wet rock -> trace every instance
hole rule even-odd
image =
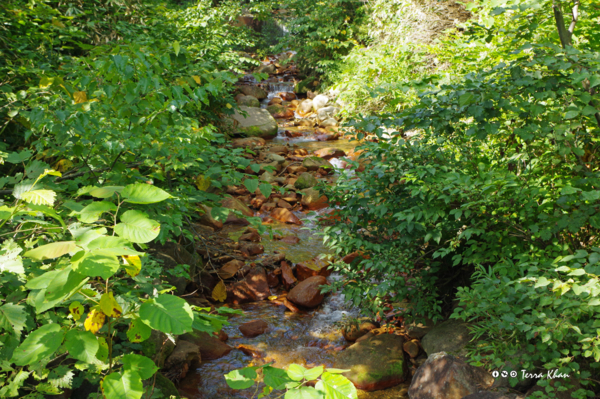
[[[413,341],[409,341],[405,342],[403,348],[406,353],[412,358],[416,358],[418,356],[420,349],[419,344],[417,340],[411,340]]]
[[[408,392],[410,399],[461,399],[468,395],[476,393],[483,389],[490,388],[495,379],[486,371],[482,368],[471,366],[460,359],[444,352],[430,354],[425,363],[418,368],[414,376]]]
[[[288,300],[297,305],[307,308],[313,308],[321,304],[324,298],[324,294],[321,294],[321,286],[327,285],[327,281],[325,277],[321,276],[314,276],[308,278],[297,285],[290,291],[287,297]]]
[[[228,342],[226,341],[230,338],[229,337],[222,329],[217,332],[213,333],[214,336],[222,342]]]
[[[237,109],[231,117],[236,123],[232,126],[234,133],[241,134],[252,137],[259,137],[265,139],[270,139],[277,136],[277,122],[269,112],[264,109],[244,106],[240,106],[240,111],[245,112],[247,116],[242,115]]]
[[[254,243],[244,242],[243,242],[240,248],[241,251],[243,255],[247,257],[259,255],[263,253],[264,253],[264,248],[262,245]]]
[[[314,122],[308,119],[302,119],[297,122],[296,126],[312,127],[314,126]]]
[[[259,266],[250,270],[243,280],[233,284],[228,287],[227,294],[228,294],[227,301],[233,303],[237,304],[260,301],[265,299],[270,295],[270,291],[267,280],[266,273],[263,267]]]
[[[294,118],[295,116],[294,111],[288,108],[285,108],[284,110],[273,115],[274,118],[277,119],[284,119],[289,120]]]
[[[257,209],[260,209],[262,206],[267,200],[261,193],[251,200],[251,206]]]
[[[319,123],[320,126],[323,127],[328,127],[337,126],[338,124],[337,120],[333,118],[327,118]],[[324,141],[328,141],[330,140],[326,140]],[[338,138],[339,136],[335,137]]]
[[[281,92],[280,94],[279,92],[279,97],[286,101],[291,101],[296,99],[296,95],[294,93],[290,92]]]
[[[302,165],[309,171],[316,171],[321,168],[333,171],[333,165],[329,161],[319,157],[315,156],[311,156],[304,159]]]
[[[256,243],[261,241],[261,237],[257,230],[252,228],[250,228],[245,231],[244,232],[240,237],[238,241],[247,241]]]
[[[219,230],[223,228],[223,223],[217,220],[212,216],[211,212],[212,208],[204,205],[200,205],[201,211],[200,217],[198,221],[198,224],[207,226],[212,228],[216,230]]]
[[[244,262],[242,261],[236,260],[232,260],[221,267],[218,272],[219,277],[223,279],[228,279],[234,277],[240,269],[244,266]]]
[[[183,334],[180,339],[187,341],[197,346],[200,351],[202,361],[211,360],[215,360],[227,355],[233,348],[224,343],[217,338],[212,336],[205,332],[193,331],[195,332]]]
[[[300,165],[290,165],[287,170],[291,173],[296,174],[300,174],[307,171],[307,170],[304,166]]]
[[[342,157],[346,155],[344,151],[336,148],[330,147],[329,148],[325,148],[315,151],[314,154],[319,157],[324,159],[329,160],[333,158],[337,158]]]
[[[302,262],[296,264],[296,274],[298,281],[303,281],[310,277],[319,276],[327,277],[332,273],[328,268],[330,262],[323,259],[317,259],[319,258],[308,261]]]
[[[175,344],[165,334],[156,330],[152,330],[150,337],[141,343],[143,356],[144,355],[154,360],[156,365],[160,368],[164,366],[166,360],[174,350]]]
[[[263,89],[257,86],[251,85],[244,85],[242,86],[238,86],[238,90],[242,93],[247,96],[252,96],[259,100],[261,100],[267,98],[267,92]]]
[[[277,97],[273,97],[268,103],[269,107],[271,105],[278,104],[282,104],[283,100],[282,99]]]
[[[289,152],[289,148],[287,146],[283,145],[275,145],[277,146],[273,146],[268,149],[269,152],[279,154],[286,154]]]
[[[244,336],[249,338],[253,338],[260,335],[264,333],[268,330],[269,326],[265,321],[261,320],[255,320],[244,323],[238,327],[239,329]]]
[[[303,101],[299,104],[297,108],[297,112],[301,115],[305,115],[311,112],[312,112],[313,105],[313,101],[309,99]]]
[[[284,208],[290,210],[292,209],[292,206],[287,202],[281,199],[280,198],[277,202],[277,207]]]
[[[321,94],[316,96],[312,99],[312,103],[313,109],[316,112],[320,109],[325,107],[328,103],[330,99],[325,95]]]
[[[267,279],[268,285],[270,288],[275,288],[279,286],[280,282],[279,276],[277,275],[273,272],[269,272],[267,275]]]
[[[321,195],[319,191],[312,188],[307,188],[309,189],[302,190],[302,198],[301,203],[304,209],[311,210],[317,210],[325,208],[328,206],[328,201],[327,196]]]
[[[164,368],[170,370],[181,370],[180,374],[177,378],[184,378],[189,368],[198,365],[201,361],[200,348],[194,344],[184,340],[179,340],[172,354],[166,359]]]
[[[254,358],[263,358],[265,354],[261,351],[248,345],[239,344],[236,348],[237,349],[241,351],[245,354]]]
[[[238,104],[239,105],[251,107],[260,107],[260,103],[258,99],[257,98],[250,95],[242,95],[238,99],[236,95],[236,100]]]
[[[276,206],[276,204],[271,202],[266,202],[268,203],[264,203],[260,208],[260,212],[263,213],[270,213]]]
[[[290,265],[286,262],[284,260],[281,264],[281,278],[286,289],[290,289],[297,281],[296,277],[294,275]]]
[[[383,334],[363,340],[352,345],[340,353],[333,367],[352,370],[343,374],[359,389],[370,391],[385,389],[400,384],[408,378],[408,367],[406,363],[403,349],[404,339],[400,336],[389,334]]]
[[[275,252],[274,254],[266,257],[261,260],[260,263],[264,266],[273,266],[278,263],[285,259],[285,254]]]
[[[275,73],[276,69],[276,66],[273,64],[265,64],[267,65],[262,65],[256,68],[254,72],[257,73],[264,73],[271,74]]]
[[[358,342],[363,337],[368,334],[373,330],[377,328],[377,325],[372,322],[364,322],[359,325],[355,324],[351,324],[341,330],[342,334],[347,341],[352,342]],[[364,339],[370,338],[370,336],[375,336],[372,334],[368,337]]]
[[[192,254],[183,246],[176,242],[168,240],[164,245],[157,242],[151,243],[148,251],[154,258],[162,261],[162,267],[166,270],[171,270],[181,264],[184,264],[190,266],[190,275],[195,275],[198,262],[200,262],[200,256],[196,253]],[[189,280],[184,277],[178,277],[170,276],[167,280],[170,284],[176,287],[176,293],[179,295],[183,295]]]
[[[293,224],[302,225],[302,223],[299,218],[287,209],[283,208],[276,208],[271,211],[270,216],[275,219],[281,222]]]
[[[290,235],[291,236],[286,236],[281,238],[280,241],[289,244],[296,244],[300,242],[300,238],[296,236]]]
[[[243,215],[249,217],[253,216],[254,212],[246,205],[238,199],[231,197],[225,197],[221,202],[221,206],[228,209],[239,211]],[[248,225],[249,223],[246,219],[238,217],[232,212],[230,212],[226,220],[225,224],[231,224]]]
[[[433,327],[421,340],[421,344],[426,353],[429,355],[440,352],[447,352],[451,354],[460,354],[460,351],[465,347],[472,337],[468,328],[468,324],[460,320],[450,319]]]
[[[298,190],[302,190],[308,188],[310,188],[318,184],[318,180],[311,174],[307,172],[304,172],[299,176],[294,185]]]
[[[411,338],[420,339],[428,333],[434,326],[434,322],[430,320],[427,320],[423,323],[411,323],[406,326],[407,335]]]

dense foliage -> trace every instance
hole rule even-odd
[[[352,125],[359,138],[371,133],[376,138],[360,146],[362,171],[347,175],[328,193],[334,203],[344,204],[336,212],[335,225],[326,227],[326,239],[339,254],[359,253],[352,264],[338,263],[335,268],[347,278],[344,291],[353,302],[375,312],[391,308],[413,316],[439,317],[449,315],[472,322],[475,339],[471,347],[471,359],[490,368],[503,368],[508,360],[517,369],[553,368],[575,377],[574,397],[593,397],[598,390],[591,382],[598,380],[600,356],[600,282],[598,266],[600,247],[596,242],[600,225],[598,210],[600,178],[597,162],[600,127],[600,71],[597,30],[598,8],[580,5],[576,33],[559,40],[560,25],[553,16],[552,2],[492,2],[472,3],[475,18],[462,33],[452,33],[421,55],[423,59],[442,56],[453,64],[430,73],[414,69],[372,95],[392,113],[358,118]],[[565,20],[574,4],[563,2]],[[559,388],[547,386],[547,393]]]

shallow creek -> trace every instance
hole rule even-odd
[[[230,325],[223,328],[229,337],[227,344],[234,348],[228,355],[217,360],[203,361],[195,373],[189,373],[179,386],[181,393],[191,399],[253,398],[258,394],[253,388],[242,391],[231,390],[227,385],[223,376],[230,371],[248,366],[274,362],[275,367],[287,368],[288,364],[295,363],[310,367],[322,365],[332,367],[336,356],[347,344],[335,324],[345,316],[358,317],[359,311],[344,303],[343,295],[336,293],[327,296],[322,305],[316,309],[308,312],[292,313],[282,306],[268,300],[255,303],[229,306],[243,310],[245,314],[229,317]],[[321,254],[327,254],[328,250],[317,233],[315,221],[317,215],[329,211],[324,209],[311,216],[298,212],[294,212],[303,222],[303,226],[298,226],[280,223],[270,224],[274,232],[283,235],[297,235],[301,241],[296,244],[288,244],[270,239],[268,234],[263,235],[261,244],[265,247],[265,255],[271,254],[275,251],[286,254],[286,259],[294,263],[310,260]],[[280,128],[279,135],[272,142],[285,143],[306,149],[310,153],[322,148],[334,147],[347,151],[355,147],[357,143],[346,140],[327,141],[321,142],[309,138],[310,131],[303,127],[306,136],[295,138],[288,138],[283,135],[283,131],[297,128],[287,126]],[[238,325],[255,319],[265,320],[269,325],[269,329],[266,333],[254,338],[246,338],[239,332]],[[372,392],[359,392],[359,398],[379,399],[390,398],[406,398],[407,385],[401,385],[387,390]],[[291,83],[275,81],[263,85],[270,95],[263,103],[263,107],[277,92],[293,90]],[[258,351],[260,357],[253,357],[236,349],[240,344]],[[230,238],[237,239],[241,231],[224,230]],[[340,160],[333,159],[329,161],[338,168]],[[273,296],[283,292],[278,289],[272,289]],[[329,281],[340,277],[333,274]],[[334,173],[330,181],[337,179]]]

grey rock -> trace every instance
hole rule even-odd
[[[451,319],[437,325],[426,334],[421,341],[421,344],[426,353],[429,355],[440,352],[447,352],[453,354],[462,354],[461,351],[472,338],[467,323],[455,319]]]
[[[240,110],[248,114],[245,116],[236,110],[232,117],[235,122],[233,127],[234,133],[243,134],[250,137],[260,137],[264,139],[270,139],[276,137],[278,128],[276,120],[272,116],[266,109],[257,108],[244,106],[240,106]]]

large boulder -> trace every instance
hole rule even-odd
[[[324,259],[315,258],[315,259],[310,260],[302,262],[296,264],[296,274],[299,281],[303,281],[311,277],[316,276],[320,276],[327,277],[331,274],[331,270],[328,269],[330,262]]]
[[[269,287],[265,270],[263,267],[258,266],[254,268],[246,275],[244,279],[228,287],[227,292],[227,301],[233,303],[239,304],[244,303],[260,301],[266,299],[271,293]]]
[[[294,187],[298,189],[298,190],[302,190],[308,188],[310,188],[318,184],[318,180],[312,175],[310,173],[304,172],[298,178],[294,184]]]
[[[313,101],[309,99],[307,99],[303,101],[298,105],[297,110],[301,115],[305,115],[311,112],[313,107]]]
[[[172,354],[166,359],[164,368],[173,371],[178,371],[179,373],[178,378],[184,378],[188,370],[192,367],[201,363],[201,359],[200,348],[194,344],[184,340],[179,340]]]
[[[307,308],[314,308],[321,304],[324,298],[324,294],[321,294],[321,288],[323,285],[327,285],[327,281],[325,277],[321,276],[314,276],[308,278],[297,285],[288,293],[287,299],[297,305]]]
[[[385,389],[400,384],[408,378],[408,369],[403,351],[404,337],[392,334],[381,334],[363,340],[352,345],[340,353],[335,362],[334,367],[342,369],[350,369],[350,371],[343,374],[359,389],[369,391]]]
[[[303,159],[302,166],[304,167],[309,171],[316,171],[321,168],[325,169],[325,170],[333,172],[333,166],[328,160],[321,158],[317,156],[311,156]]]
[[[190,342],[198,347],[201,355],[201,360],[215,360],[227,355],[233,348],[214,337],[205,332],[195,331],[193,332],[184,334],[179,339]]]
[[[330,99],[325,95],[321,94],[319,95],[318,95],[312,99],[313,107],[314,111],[316,112],[320,109],[325,107],[328,103]]]
[[[260,107],[260,103],[258,99],[253,96],[243,95],[236,99],[238,100],[237,101],[238,105],[252,107]]]
[[[440,352],[447,352],[451,354],[462,354],[461,350],[468,344],[472,337],[468,328],[468,324],[462,321],[454,319],[450,319],[437,325],[428,332],[422,339],[421,344],[426,353],[429,355]]]
[[[152,330],[149,338],[145,340],[141,344],[143,355],[153,359],[155,363],[158,367],[163,367],[167,358],[172,354],[176,344],[163,333],[157,330]]]
[[[329,118],[333,118],[340,112],[340,108],[335,107],[331,106],[325,106],[327,107],[320,108],[317,112],[317,118],[320,122]]]
[[[413,377],[408,393],[410,399],[461,399],[468,395],[476,393],[492,386],[494,379],[489,373],[482,368],[472,366],[468,364],[461,359],[448,354],[445,352],[440,352],[429,355],[428,359],[419,367]]]
[[[263,89],[257,86],[251,85],[243,85],[238,87],[239,91],[245,95],[250,96],[252,96],[260,100],[267,98],[267,92]]]
[[[234,133],[246,135],[252,137],[260,137],[264,139],[270,139],[276,137],[278,127],[275,118],[265,109],[244,106],[240,106],[240,111],[236,110],[232,117],[235,122],[238,122],[233,127]],[[242,115],[239,111],[246,112],[246,116]]]

